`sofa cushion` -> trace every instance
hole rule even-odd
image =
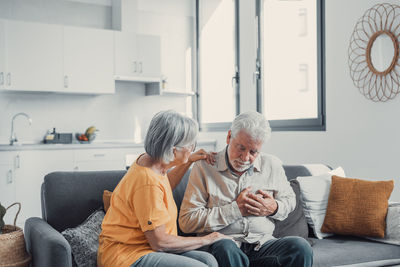
[[[295,179],[290,181],[291,186],[296,195],[296,205],[295,209],[291,212],[285,220],[281,221],[275,220],[275,229],[273,233],[273,236],[278,238],[288,236],[299,236],[304,238],[308,238],[308,228],[306,220],[303,211],[303,209],[300,197],[300,189],[299,182]]]
[[[313,247],[313,252],[314,258],[313,267],[340,266],[354,264],[362,264],[357,266],[387,266],[385,265],[377,264],[376,261],[383,261],[393,259],[397,259],[396,263],[400,264],[400,246],[385,244],[368,240],[360,237],[342,236],[335,235],[322,239],[312,239],[316,242]],[[366,265],[374,261],[374,265]]]
[[[388,201],[394,186],[394,181],[367,181],[359,179],[344,178],[333,175],[329,196],[328,204],[325,219],[321,231],[325,233],[333,233],[347,235],[378,237],[383,238],[385,233],[386,221],[385,222],[388,206]]]
[[[337,168],[327,173],[314,176],[306,176],[296,177],[300,185],[301,197],[303,205],[304,212],[307,222],[313,230],[315,237],[321,239],[328,236],[333,234],[323,233],[321,232],[321,228],[323,223],[327,207],[332,175],[345,175],[344,170],[340,167]]]
[[[92,267],[97,267],[97,252],[99,244],[99,236],[101,232],[101,225],[105,214],[103,210],[99,209],[90,215],[83,223],[78,226],[74,228],[69,228],[65,230],[61,233],[63,235],[70,245],[72,254],[77,266]]]
[[[108,190],[104,190],[103,193],[103,207],[105,212],[107,212],[110,206],[111,196],[112,196],[112,192]]]
[[[374,240],[380,242],[397,245],[400,245],[400,203],[389,203],[388,212],[386,218],[386,224],[385,237],[383,238],[376,238],[366,237],[369,239]]]

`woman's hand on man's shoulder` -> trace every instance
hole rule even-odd
[[[189,157],[189,162],[193,162],[192,163],[199,160],[204,160],[209,164],[214,165],[216,161],[216,156],[217,152],[208,152],[203,149],[199,149],[198,151],[192,153]]]

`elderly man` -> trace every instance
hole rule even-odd
[[[181,228],[184,232],[202,235],[215,231],[231,236],[234,241],[228,239],[219,241],[205,248],[214,255],[220,266],[312,266],[313,258],[312,250],[307,241],[300,237],[286,237],[279,239],[272,236],[275,227],[274,220],[284,220],[295,207],[295,195],[286,177],[281,161],[273,156],[260,152],[263,144],[271,136],[271,130],[268,122],[260,113],[252,111],[243,113],[237,116],[228,132],[226,148],[216,154],[216,163],[212,166],[203,161],[197,161],[192,170],[180,211],[179,223]]]

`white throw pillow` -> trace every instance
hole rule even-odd
[[[386,222],[385,237],[383,238],[378,238],[366,237],[369,239],[385,243],[396,245],[400,245],[400,204],[399,202],[395,202],[393,203],[389,203],[388,212],[387,211]]]
[[[315,235],[318,239],[322,239],[329,236],[334,234],[322,233],[321,228],[323,224],[326,212],[330,190],[332,174],[341,177],[345,177],[344,170],[340,167],[335,169],[324,174],[313,176],[302,176],[296,177],[300,185],[300,189],[304,212],[307,222],[313,230]]]

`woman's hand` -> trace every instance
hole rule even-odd
[[[207,245],[212,244],[220,240],[224,239],[228,239],[233,240],[233,238],[229,236],[222,234],[218,232],[214,232],[202,237],[200,237],[204,239],[205,243],[204,245]]]
[[[188,161],[192,163],[199,160],[206,160],[207,163],[213,165],[214,165],[215,161],[216,161],[215,157],[217,153],[215,152],[207,152],[203,149],[199,149],[199,150],[195,152],[190,155]]]

